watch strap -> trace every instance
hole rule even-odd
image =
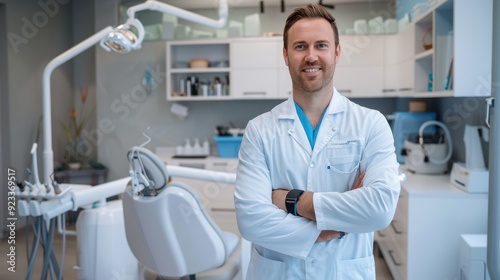
[[[341,231],[339,231],[340,237],[337,239],[341,239],[347,234],[345,232]]]
[[[291,190],[287,193],[285,201],[285,205],[288,213],[292,214],[296,216],[300,216],[297,212],[297,201],[298,203],[300,196],[305,192],[302,190],[294,189],[292,190]]]

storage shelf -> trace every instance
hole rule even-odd
[[[429,98],[448,97],[453,97],[454,95],[454,91],[450,90],[451,91],[442,91],[424,92],[416,92],[410,95],[399,96],[402,97],[414,97],[412,98],[421,97]]]
[[[413,21],[419,24],[426,23],[430,23],[432,22],[432,18],[433,8],[429,8],[421,14],[416,17]]]
[[[170,101],[221,101],[232,100],[234,99],[230,96],[171,96],[167,99]]]
[[[228,69],[230,68],[173,68],[175,69],[170,69],[170,73],[174,74],[191,73],[223,73],[231,71]]]
[[[493,4],[493,0],[487,0],[478,5],[474,1],[462,0],[437,0],[428,10],[414,19],[413,24],[415,28],[414,35],[415,50],[414,61],[415,92],[412,96],[429,97],[489,96],[490,92],[490,82],[485,82],[481,77],[491,77],[492,16],[490,12]],[[470,49],[479,49],[483,50],[475,55],[473,60],[470,60]],[[432,49],[424,50],[423,44],[432,44]],[[433,92],[427,92],[430,83],[432,83]],[[451,87],[446,83],[452,80],[451,90],[444,90]],[[428,79],[432,72],[432,80]],[[479,93],[478,88],[483,89]]]
[[[231,69],[228,65],[230,57],[230,40],[210,39],[204,40],[180,41],[171,41],[167,42],[166,56],[167,65],[166,69],[167,77],[166,99],[169,101],[197,101],[230,100],[232,96],[222,95],[213,95],[209,96],[203,95],[194,95],[186,96],[178,95],[175,93],[189,91],[187,86],[194,86],[194,90],[203,85],[207,85],[206,92],[216,92],[216,85],[215,81],[218,80],[221,87],[222,92],[229,91],[229,81]],[[226,64],[214,64],[214,66],[224,66],[222,67],[189,68],[187,65],[179,65],[180,62],[187,62],[201,58],[214,62],[223,62]],[[187,82],[189,79],[198,85],[192,85]]]
[[[432,57],[434,54],[434,49],[430,49],[419,53],[415,55],[415,60],[427,59],[432,58]]]

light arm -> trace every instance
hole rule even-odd
[[[174,15],[178,17],[213,28],[221,28],[225,26],[227,21],[228,13],[228,7],[227,0],[220,0],[219,5],[219,20],[215,20],[193,13],[189,11],[172,6],[168,4],[152,0],[149,0],[145,2],[131,7],[127,9],[127,14],[129,19],[135,18],[135,13],[139,11],[146,10],[152,10]]]
[[[51,60],[44,69],[42,82],[43,108],[43,182],[47,183],[51,182],[50,176],[54,170],[53,161],[52,134],[51,111],[50,78],[54,69],[86,50],[98,43],[99,41],[113,30],[112,26],[108,26],[95,34],[69,49],[63,53]]]

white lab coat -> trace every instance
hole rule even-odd
[[[393,137],[386,119],[377,111],[362,107],[350,101],[335,91],[320,127],[315,144],[312,150],[291,98],[252,120],[247,125],[239,153],[239,162],[235,192],[235,204],[239,229],[243,237],[253,243],[247,279],[357,279],[375,279],[375,268],[373,256],[373,232],[386,227],[393,218],[400,190],[400,183],[398,179],[398,165],[394,151]],[[317,222],[287,214],[272,204],[272,190],[277,188],[300,189],[314,192],[313,201]],[[315,243],[320,231],[327,229],[349,232],[344,238],[325,242]],[[366,171],[363,188],[349,191],[360,171]]]

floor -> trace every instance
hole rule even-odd
[[[25,279],[27,270],[26,245],[26,232],[24,228],[16,232],[15,241],[16,239],[16,249],[15,272],[11,272],[8,270],[7,257],[9,245],[6,240],[0,240],[0,261],[2,265],[0,269],[0,279],[5,280],[18,280]],[[77,247],[76,236],[66,236],[66,250],[64,258],[63,278],[67,280],[77,280],[77,275],[73,267],[77,264]],[[393,279],[383,259],[376,252],[375,256],[377,277],[377,280],[391,280]],[[61,264],[62,243],[62,236],[57,232],[54,237],[54,250],[59,264]],[[32,279],[40,279],[43,261],[41,250],[39,250],[34,272],[33,271]],[[29,239],[29,243],[31,244],[33,240],[31,231],[30,230]],[[74,226],[68,226],[68,230],[74,230]],[[234,280],[242,279],[240,274]]]

